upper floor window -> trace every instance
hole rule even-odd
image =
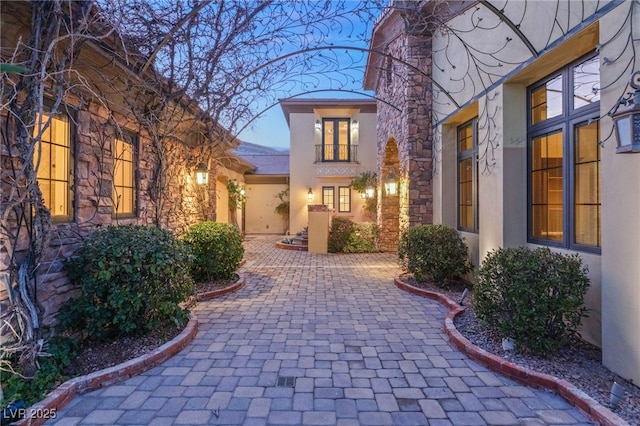
[[[535,242],[563,247],[597,252],[600,246],[601,214],[600,182],[599,71],[599,56],[593,56],[569,65],[548,78],[530,87],[529,92],[528,162],[529,184],[529,239]]]
[[[113,214],[119,217],[134,217],[136,212],[135,205],[135,147],[136,137],[127,133],[124,134],[115,138],[113,144],[113,162],[114,166],[113,175],[113,203],[114,207]]]
[[[478,151],[477,128],[477,119],[475,118],[457,128],[457,154],[458,176],[458,229],[471,232],[478,232],[478,168],[477,159]]]
[[[40,139],[34,151],[34,164],[37,168],[37,179],[45,204],[50,209],[53,220],[64,220],[71,219],[71,160],[71,134],[69,117],[62,114],[51,115],[46,113],[36,117],[36,124],[34,130],[34,137]]]
[[[324,118],[322,124],[322,161],[356,161],[351,158],[350,123],[350,119],[330,119]]]

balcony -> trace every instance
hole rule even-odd
[[[357,145],[344,145],[321,144],[315,145],[316,151],[315,162],[318,163],[336,162],[349,163],[357,163]]]

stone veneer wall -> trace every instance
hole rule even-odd
[[[397,242],[399,234],[408,227],[433,222],[432,188],[432,150],[431,105],[432,93],[430,81],[431,59],[431,38],[425,30],[420,28],[409,29],[405,24],[405,29],[384,47],[386,53],[394,58],[398,58],[412,66],[408,66],[401,62],[385,58],[385,67],[392,68],[380,70],[377,84],[376,95],[387,102],[378,102],[377,126],[378,130],[378,164],[379,174],[384,181],[388,164],[386,146],[392,138],[397,144],[400,179],[400,192],[398,202],[398,221],[394,224],[391,202],[382,199],[379,213],[382,236],[381,249],[385,251],[393,251],[397,249]],[[383,25],[378,31],[384,31]]]
[[[55,324],[55,315],[60,305],[76,294],[63,271],[63,261],[73,254],[83,240],[100,227],[121,224],[159,225],[177,234],[190,225],[205,219],[215,220],[215,197],[206,194],[215,194],[215,165],[210,162],[209,188],[195,188],[193,178],[187,178],[193,171],[195,157],[200,162],[203,157],[201,152],[194,152],[181,144],[165,142],[168,154],[163,164],[163,170],[168,182],[164,200],[158,210],[150,194],[156,162],[152,146],[144,131],[138,133],[137,173],[136,192],[138,211],[137,217],[116,220],[112,215],[112,180],[113,160],[111,146],[114,132],[112,127],[103,125],[108,115],[106,110],[97,107],[79,111],[75,115],[72,139],[73,143],[73,192],[74,216],[71,221],[54,223],[52,240],[38,268],[36,279],[37,285],[36,300],[43,326]],[[8,302],[6,290],[3,284],[0,289],[0,310],[6,311]],[[138,129],[136,124],[123,120],[119,125],[132,130]],[[8,163],[7,153],[3,150],[3,165]],[[7,266],[3,260],[2,265],[3,271]],[[2,256],[9,257],[3,250]]]

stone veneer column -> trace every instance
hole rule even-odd
[[[381,249],[387,251],[397,250],[398,235],[409,227],[433,222],[432,159],[432,135],[431,112],[432,89],[430,81],[431,69],[431,36],[423,28],[405,28],[403,32],[386,46],[386,51],[392,58],[386,60],[386,66],[391,71],[382,70],[375,94],[387,102],[378,102],[378,172],[381,179],[385,179],[388,165],[387,146],[390,140],[397,141],[397,170],[401,183],[399,196],[386,200],[383,188],[379,209],[379,221],[383,234],[380,241]],[[392,230],[394,225],[399,231]]]

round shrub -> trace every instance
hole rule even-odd
[[[194,257],[191,268],[191,274],[196,282],[205,282],[219,280],[228,280],[233,279],[244,255],[244,249],[242,243],[243,238],[239,230],[232,225],[207,221],[191,226],[184,235],[183,240],[189,246]]]
[[[62,306],[57,316],[62,328],[81,332],[84,339],[105,340],[121,335],[132,335],[164,326],[184,324],[188,318],[188,311],[179,305],[188,300],[194,293],[193,284],[188,271],[190,256],[187,248],[170,233],[159,228],[133,225],[107,227],[97,230],[64,265],[71,283],[80,288],[80,295]]]
[[[379,236],[380,228],[376,223],[370,222],[366,222],[362,223],[355,223],[351,230],[352,231],[346,244],[343,248],[343,253],[371,253],[378,252],[377,244]]]
[[[503,338],[511,338],[521,347],[540,354],[548,353],[562,345],[570,334],[575,332],[586,312],[582,302],[589,285],[586,268],[577,254],[568,255],[552,252],[547,248],[529,249],[521,246],[520,248],[501,248],[488,254],[479,271],[474,289],[474,301],[475,311],[478,318],[487,324],[498,328]]]
[[[332,222],[328,240],[328,252],[333,253],[339,253],[343,252],[349,241],[351,235],[355,226],[354,222],[347,218],[340,217],[336,217],[332,219]]]
[[[470,271],[471,267],[468,258],[468,248],[455,229],[442,225],[437,224],[433,225],[421,225],[408,229],[402,236],[399,242],[398,254],[400,262],[418,281],[429,281],[439,286],[446,287],[450,281]]]

